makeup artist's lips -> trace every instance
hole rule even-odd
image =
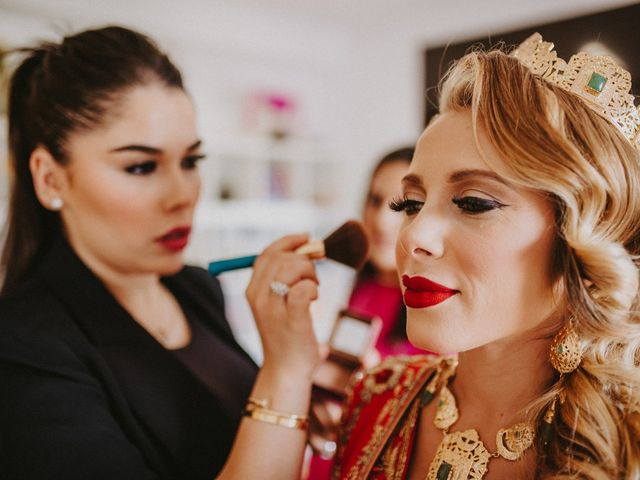
[[[402,282],[406,289],[404,293],[404,299],[407,306],[411,308],[424,308],[436,305],[446,300],[459,292],[434,282],[426,278],[418,276],[409,277],[408,275],[402,275]]]
[[[171,251],[180,251],[184,249],[188,244],[189,236],[191,228],[188,226],[184,226],[182,227],[178,227],[173,229],[163,236],[158,238],[157,242],[167,249]]]

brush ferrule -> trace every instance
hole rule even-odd
[[[311,259],[315,260],[324,258],[326,256],[325,251],[324,240],[313,240],[301,246],[295,250],[295,253],[307,255]]]

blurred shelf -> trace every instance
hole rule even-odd
[[[309,202],[299,201],[272,201],[253,200],[219,201],[202,201],[196,210],[193,236],[186,254],[187,261],[204,266],[213,259],[252,254],[260,252],[270,243],[283,235],[295,233],[308,233],[315,238],[322,238],[346,219],[340,209],[320,207]]]
[[[307,202],[323,206],[332,206],[340,196],[338,180],[342,169],[331,146],[316,139],[292,136],[277,140],[267,135],[260,135],[238,132],[221,136],[220,143],[213,147],[212,160],[208,166],[208,183],[211,187],[208,193],[209,199],[234,200],[289,200],[295,202]]]
[[[295,225],[303,229],[311,229],[317,227],[318,222],[323,223],[330,221],[336,216],[335,209],[321,207],[309,202],[292,200],[271,200],[247,199],[245,200],[211,201],[201,201],[196,211],[195,220],[199,227],[208,228],[235,229],[239,228],[277,230]]]

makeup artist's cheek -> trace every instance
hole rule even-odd
[[[115,225],[120,225],[119,231],[125,224],[130,228],[141,228],[147,223],[152,212],[149,201],[140,189],[128,188],[123,188],[122,182],[119,184],[115,183],[112,185],[89,185],[89,187],[94,189],[86,192],[85,198],[101,221],[106,221]]]

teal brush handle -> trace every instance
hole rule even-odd
[[[251,255],[247,256],[234,258],[210,262],[208,265],[208,271],[211,276],[215,276],[226,271],[234,270],[239,269],[251,267],[254,263],[258,255]]]

